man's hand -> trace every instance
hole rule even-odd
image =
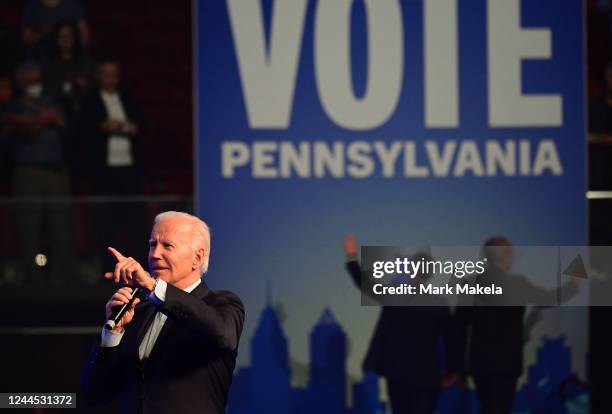
[[[102,130],[108,133],[117,133],[121,132],[121,122],[118,121],[114,119],[108,118],[103,122],[101,126]]]
[[[357,239],[353,234],[350,233],[345,236],[344,241],[344,251],[347,257],[353,259],[357,257],[357,252],[359,248],[358,240]]]
[[[130,300],[132,288],[128,287],[123,287],[116,292],[109,300],[106,304],[105,311],[106,309],[106,320],[110,319],[113,312],[113,308],[117,306],[121,306],[128,303]],[[121,333],[126,325],[129,324],[133,317],[135,312],[135,307],[140,301],[140,299],[136,298],[128,310],[124,314],[122,318],[112,330],[115,333]]]
[[[151,277],[135,259],[131,257],[126,257],[112,247],[108,247],[109,252],[113,254],[117,261],[114,272],[107,272],[104,276],[108,279],[113,279],[117,284],[121,281],[124,285],[131,286],[139,286],[150,291],[155,287],[155,279]]]

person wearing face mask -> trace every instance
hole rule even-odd
[[[68,276],[65,271],[72,262],[72,238],[70,208],[65,198],[70,194],[69,176],[65,163],[64,151],[66,132],[66,122],[61,110],[53,101],[43,95],[40,67],[36,63],[28,62],[18,66],[15,76],[21,95],[5,112],[6,132],[12,142],[14,169],[12,181],[12,192],[18,202],[16,206],[16,220],[21,250],[21,261],[28,281],[39,282],[48,281],[59,283]],[[45,275],[45,265],[48,265],[49,273]],[[43,235],[49,235],[45,241]]]

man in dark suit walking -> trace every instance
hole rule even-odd
[[[166,212],[157,216],[151,233],[148,264],[151,273],[146,272],[136,260],[124,256],[112,247],[108,248],[118,261],[113,272],[108,272],[105,277],[124,284],[106,303],[106,318],[110,318],[114,307],[129,303],[133,288],[137,287],[145,291],[148,301],[139,305],[140,299],[135,299],[131,307],[112,330],[103,329],[100,341],[95,344],[81,378],[83,394],[87,401],[94,404],[108,403],[120,396],[123,413],[224,413],[236,358],[238,345],[244,322],[244,308],[238,296],[228,291],[211,291],[201,279],[201,275],[207,271],[210,248],[210,233],[207,225],[197,217],[177,212]]]
[[[449,308],[442,300],[439,306],[384,306],[373,335],[363,365],[363,371],[376,373],[386,378],[393,413],[404,414],[431,414],[435,412],[438,396],[442,388],[450,379],[443,374],[446,363],[444,356],[447,343],[451,317]],[[344,248],[347,260],[346,267],[354,283],[360,288],[362,287],[362,269],[357,259],[358,243],[356,237],[350,234],[345,237]],[[424,253],[415,255],[415,259],[425,257]]]
[[[504,285],[504,291],[508,292],[501,301],[501,305],[496,305],[494,299],[470,298],[456,309],[452,327],[452,344],[449,356],[449,369],[458,378],[458,382],[464,384],[468,373],[473,377],[482,414],[511,414],[517,382],[523,371],[524,340],[525,334],[523,322],[527,304],[552,304],[560,291],[564,292],[565,300],[570,300],[578,291],[577,279],[572,278],[563,285],[553,289],[547,289],[531,283],[528,278],[512,272],[514,256],[512,243],[504,237],[496,236],[487,240],[483,247],[483,256],[488,260],[486,272],[476,278],[484,284],[496,283]]]

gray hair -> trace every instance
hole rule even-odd
[[[170,211],[166,211],[157,215],[154,220],[154,225],[165,219],[180,217],[186,219],[190,222],[191,228],[194,236],[191,241],[192,246],[195,251],[201,248],[205,250],[205,256],[200,271],[202,275],[206,273],[208,269],[209,262],[211,238],[209,226],[202,220],[196,216],[184,212]]]

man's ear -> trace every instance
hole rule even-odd
[[[200,269],[204,261],[205,254],[205,250],[202,248],[198,249],[197,249],[194,255],[194,257],[192,265],[192,270],[199,269]]]

